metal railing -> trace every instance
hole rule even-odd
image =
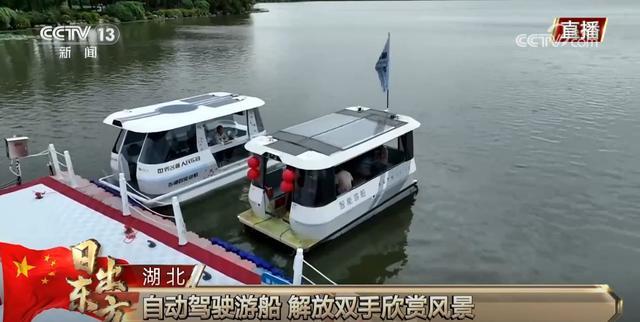
[[[118,177],[122,216],[130,216],[133,210],[139,215],[158,224],[170,229],[174,228],[174,226],[161,219],[155,218],[152,216],[148,216],[149,213],[162,218],[173,219],[175,222],[175,227],[177,232],[179,245],[184,245],[188,243],[186,226],[183,217],[178,198],[174,196],[171,203],[174,215],[173,216],[162,214],[151,209],[134,198],[132,198],[137,205],[131,206],[129,200],[129,190],[130,190],[142,196],[147,197],[138,191],[127,182],[124,173],[119,173]],[[49,154],[53,170],[53,176],[60,180],[64,180],[65,176],[62,168],[66,169],[66,177],[68,184],[75,189],[78,185],[71,158],[69,151],[66,150],[62,153],[58,152],[53,144],[49,144],[48,150],[32,156]],[[59,161],[58,156],[64,157],[65,163]]]
[[[74,188],[78,186],[77,180],[73,166],[70,154],[68,150],[66,150],[62,153],[58,152],[53,144],[49,144],[47,154],[49,154],[50,160],[53,167],[53,176],[59,179],[64,179],[64,176],[61,167],[66,168],[67,180],[70,186]],[[65,162],[63,163],[58,160],[58,155],[64,157]]]
[[[333,285],[338,285],[335,282],[311,264],[304,260],[303,249],[299,248],[296,250],[296,254],[294,258],[293,269],[293,285],[301,285],[303,279],[308,283],[314,285],[318,284],[302,274],[306,264],[306,267],[310,268],[327,282]]]
[[[130,207],[129,200],[128,189],[132,188],[127,182],[124,173],[119,173],[119,189],[123,216],[130,216],[132,209],[142,216],[168,228],[174,228],[170,225],[162,220],[159,221],[154,218],[147,216],[144,212],[144,210],[154,215],[164,218],[172,218],[174,219],[178,237],[178,244],[182,246],[188,243],[186,226],[184,220],[178,199],[176,196],[172,197],[172,203],[171,203],[174,216],[165,215],[151,209],[140,202],[136,202],[138,206]],[[142,207],[143,209],[137,208]]]
[[[173,216],[163,214],[153,210],[133,196],[136,195],[150,200],[152,199],[139,191],[128,183],[124,173],[118,173],[118,185],[121,202],[121,210],[123,216],[130,216],[133,210],[139,215],[158,224],[170,229],[176,228],[178,239],[178,244],[182,246],[188,243],[186,227],[180,206],[179,200],[177,196],[171,197],[171,204],[173,212]],[[66,150],[62,153],[58,152],[53,144],[49,144],[48,149],[39,153],[27,156],[26,158],[45,155],[49,155],[52,175],[59,180],[66,180],[69,185],[74,188],[78,187],[77,180],[69,151]],[[313,285],[318,284],[303,274],[305,267],[310,269],[330,284],[337,285],[335,282],[310,263],[304,260],[303,249],[298,248],[294,257],[293,270],[294,275],[293,280],[293,285],[301,285],[303,280],[307,283]],[[17,169],[17,174],[10,166],[10,171],[16,175],[18,179],[12,181],[6,185],[19,182],[21,174],[18,160]],[[164,221],[163,219],[173,219],[175,226]],[[64,162],[59,162],[58,156],[64,157]],[[130,200],[134,202],[135,206],[130,204]],[[162,203],[162,205],[170,205],[167,203]],[[61,171],[64,167],[65,172]]]

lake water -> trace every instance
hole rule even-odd
[[[258,5],[271,11],[242,18],[213,18],[121,25],[122,39],[115,45],[98,48],[98,59],[83,59],[82,47],[73,47],[71,60],[58,59],[57,48],[39,45],[33,40],[0,41],[0,136],[29,135],[33,153],[45,149],[49,141],[71,152],[77,172],[93,179],[108,171],[108,157],[117,131],[100,123],[111,112],[216,90],[236,92],[261,97],[268,103],[262,114],[269,129],[277,129],[351,105],[384,107],[385,101],[373,67],[388,32],[392,32],[391,110],[412,115],[422,123],[415,138],[420,193],[413,205],[398,205],[351,233],[308,254],[306,259],[339,283],[609,283],[625,300],[625,321],[639,321],[640,310],[632,305],[640,300],[640,62],[640,5],[637,1],[545,2],[434,1],[430,2],[319,2]],[[185,208],[188,228],[206,236],[219,236],[288,269],[293,253],[255,235],[245,234],[235,215],[246,209],[246,182],[242,182]],[[514,41],[518,34],[544,33],[556,16],[609,16],[605,42],[598,48],[519,48]],[[46,173],[41,160],[27,160],[24,168],[30,179]],[[7,171],[0,172],[0,183],[12,179]],[[9,166],[3,158],[0,168]]]

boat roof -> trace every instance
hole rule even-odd
[[[214,92],[132,109],[126,109],[112,114],[104,119],[103,123],[123,129],[140,133],[151,133],[165,131],[178,128],[259,107],[265,105],[264,101],[258,98],[222,92]]]
[[[313,119],[287,128],[265,136],[256,137],[245,144],[245,148],[250,152],[261,155],[267,153],[277,156],[283,163],[299,169],[314,170],[326,169],[341,164],[391,140],[409,132],[419,127],[420,123],[411,117],[365,107],[349,107],[342,110]]]

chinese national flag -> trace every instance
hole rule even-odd
[[[69,309],[70,303],[70,294],[74,288],[67,282],[67,278],[75,280],[80,276],[87,278],[91,277],[86,272],[75,270],[71,248],[59,247],[43,250],[34,250],[18,245],[0,243],[0,259],[2,264],[4,291],[4,313],[3,317],[5,322],[29,322],[44,310],[54,308]],[[98,258],[97,267],[105,267],[106,258]]]

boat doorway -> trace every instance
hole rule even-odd
[[[143,143],[146,136],[146,134],[131,131],[121,130],[115,145],[112,151],[115,155],[117,164],[117,169],[125,175],[126,180],[137,187],[137,161],[141,152]]]

